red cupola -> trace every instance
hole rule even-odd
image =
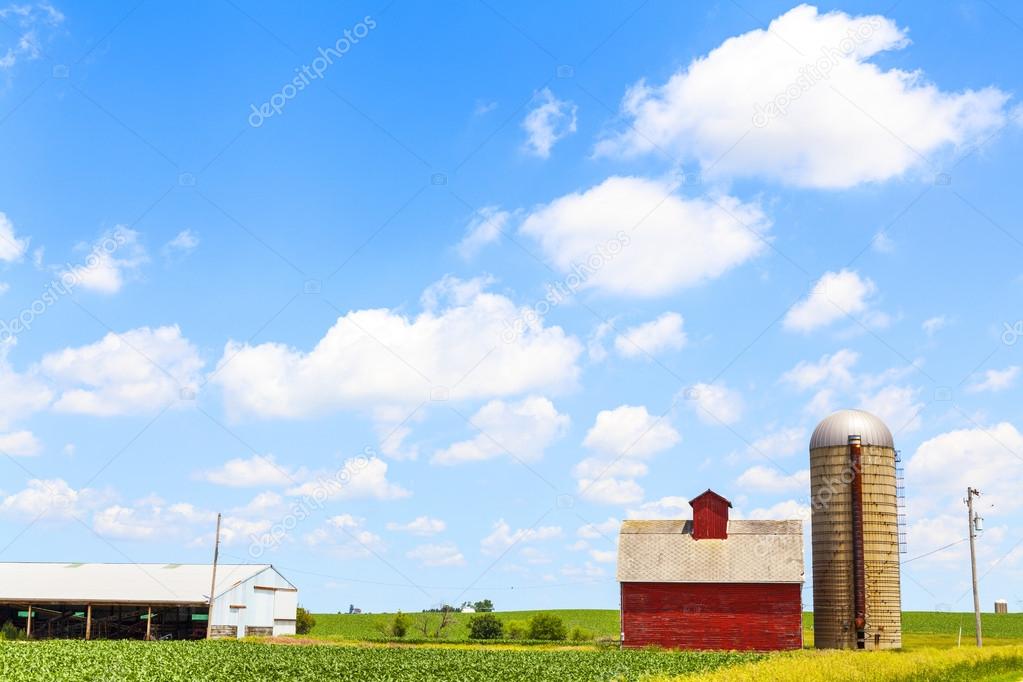
[[[727,539],[727,530],[729,514],[728,509],[732,507],[730,501],[709,489],[689,502],[693,509],[693,525],[692,536],[694,540],[707,539]]]

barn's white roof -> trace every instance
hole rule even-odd
[[[619,536],[617,577],[620,582],[751,583],[803,583],[803,543],[802,522],[798,520],[728,520],[727,539],[692,539],[692,520],[631,520],[623,522]]]
[[[0,602],[66,602],[70,603],[105,602],[150,604],[165,603],[199,604],[208,602],[213,567],[209,564],[27,563],[0,563]],[[236,585],[272,567],[268,564],[218,564],[216,590],[217,597]]]

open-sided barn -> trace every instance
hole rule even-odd
[[[623,647],[640,647],[650,645],[689,649],[754,650],[801,649],[802,643],[803,532],[800,520],[728,520],[730,501],[709,490],[689,502],[693,508],[693,520],[624,520],[619,535],[618,574],[621,590],[621,622]]]
[[[132,639],[198,639],[206,637],[210,617],[209,594],[212,581],[212,565],[202,564],[10,563],[0,563],[0,624],[10,621],[33,638]],[[217,637],[295,634],[298,589],[269,564],[218,564],[210,635]]]

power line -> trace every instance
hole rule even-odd
[[[970,538],[962,538],[954,542],[944,546],[901,562],[902,564],[906,564],[942,551],[967,541]]]

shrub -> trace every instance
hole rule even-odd
[[[591,641],[594,637],[594,633],[582,627],[576,626],[571,631],[569,637],[572,641],[576,642]]]
[[[393,620],[391,626],[391,635],[394,637],[401,638],[405,636],[411,626],[411,618],[405,614],[398,610]]]
[[[9,619],[0,629],[0,640],[17,640],[25,638],[24,631],[16,627]]]
[[[305,634],[309,633],[315,624],[315,619],[312,614],[302,607],[298,607],[296,613],[296,634]]]
[[[472,617],[469,622],[470,638],[480,640],[499,639],[503,636],[504,628],[502,621],[491,613],[484,613]]]
[[[560,641],[566,639],[566,629],[561,618],[552,614],[539,613],[533,616],[529,622],[529,639],[538,640]]]
[[[508,622],[505,626],[505,631],[508,638],[513,639],[525,639],[529,632],[529,626],[527,622],[520,620],[514,620]]]

